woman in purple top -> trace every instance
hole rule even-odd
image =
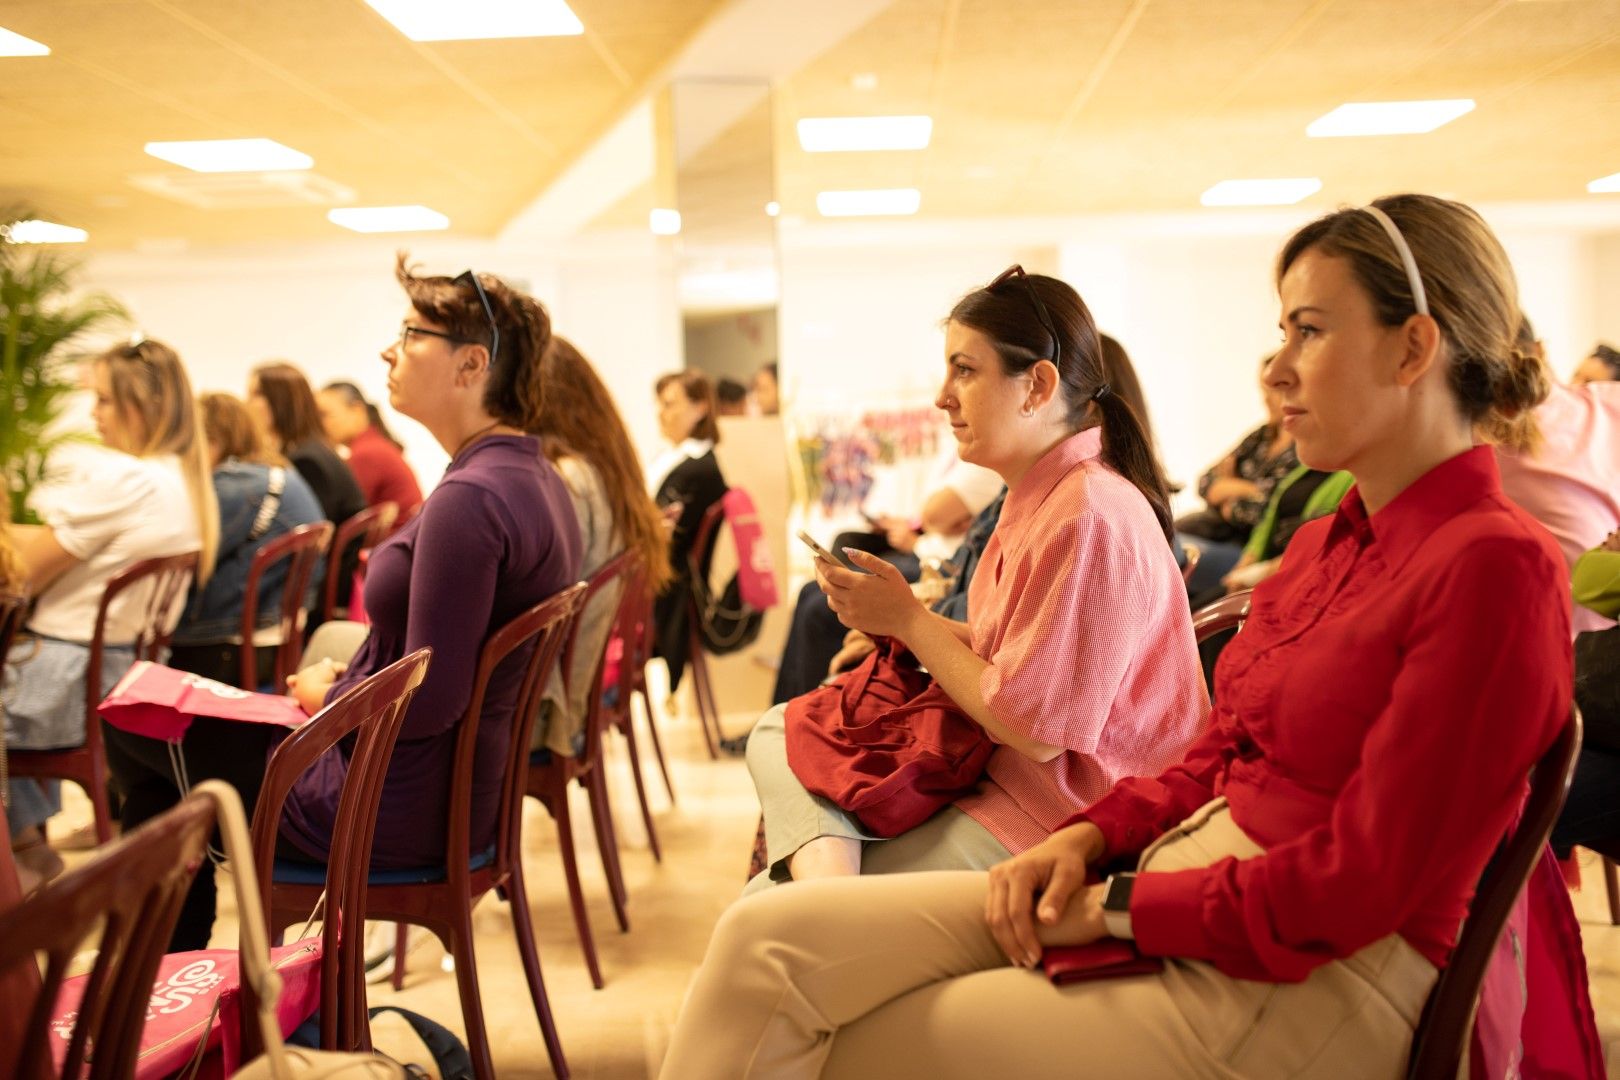
[[[431,865],[443,856],[456,725],[470,697],[479,650],[488,635],[513,617],[577,580],[580,558],[578,531],[567,490],[533,438],[541,395],[539,361],[550,339],[549,317],[538,302],[492,277],[417,276],[401,258],[396,274],[410,301],[397,340],[383,351],[392,407],[424,424],[452,457],[445,474],[416,517],[371,555],[365,597],[371,632],[347,668],[323,661],[290,680],[293,694],[310,714],[357,682],[423,645],[433,647],[433,661],[404,721],[385,782],[372,858],[378,869]],[[472,791],[473,850],[479,850],[493,838],[501,764],[522,669],[514,661],[495,671],[485,698]],[[328,851],[347,759],[334,750],[301,777],[289,798],[281,825],[281,854],[321,862]],[[234,783],[253,806],[265,760],[248,753],[249,740],[263,737],[246,725],[198,720],[183,744],[191,779],[217,775]],[[174,785],[164,743],[120,734],[116,773],[122,786]],[[213,917],[213,876],[200,872],[171,941],[171,950],[205,947]]]

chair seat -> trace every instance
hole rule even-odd
[[[444,866],[419,867],[373,870],[368,876],[368,885],[426,884],[446,881],[447,871]],[[272,879],[275,883],[301,885],[324,885],[326,877],[326,868],[322,865],[277,859],[272,867]],[[495,856],[494,845],[470,858],[469,869],[475,871],[491,864]]]

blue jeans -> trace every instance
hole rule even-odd
[[[1197,566],[1188,582],[1189,595],[1194,596],[1219,586],[1222,578],[1234,568],[1243,554],[1244,544],[1219,542],[1177,533],[1176,546],[1178,554],[1184,544],[1199,548],[1200,558]]]

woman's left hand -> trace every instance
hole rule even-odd
[[[289,692],[308,715],[314,715],[324,706],[327,693],[339,674],[346,670],[346,665],[325,659],[287,678]]]
[[[926,610],[915,598],[901,573],[890,564],[875,556],[848,548],[844,553],[853,564],[870,572],[864,574],[827,563],[818,557],[814,562],[819,586],[828,598],[829,606],[845,626],[873,636],[889,636],[903,639],[914,618]]]

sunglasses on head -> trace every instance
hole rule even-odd
[[[987,287],[987,291],[993,292],[1000,286],[1010,280],[1016,279],[1022,283],[1040,324],[1050,336],[1052,344],[1052,364],[1061,366],[1061,344],[1058,334],[1045,306],[1025,271],[1020,264],[1014,264],[995,278]]]
[[[499,349],[499,330],[489,298],[476,273],[469,269],[452,280],[455,286],[471,285],[484,312],[489,325],[491,334],[490,353],[490,366],[494,367]]]

